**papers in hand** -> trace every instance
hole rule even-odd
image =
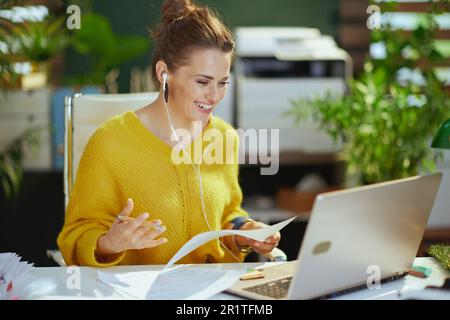
[[[277,233],[297,217],[293,217],[271,226],[266,228],[247,230],[225,230],[211,231],[202,233],[195,236],[182,247],[171,259],[167,264],[164,269],[168,268],[183,257],[205,243],[211,240],[225,236],[234,235],[238,235],[246,237],[255,240],[259,241],[263,241],[272,235]]]
[[[0,253],[0,300],[16,300],[25,296],[25,287],[32,282],[32,277],[30,273],[33,267],[33,265],[26,262],[22,262],[20,257],[14,253]]]

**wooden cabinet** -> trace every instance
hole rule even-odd
[[[39,141],[39,147],[34,150],[28,148],[24,148],[24,170],[43,171],[52,169],[51,151],[50,103],[51,92],[50,88],[43,88],[29,91],[15,90],[6,90],[0,91],[0,150],[4,150],[13,140],[30,128],[41,128],[37,134]]]

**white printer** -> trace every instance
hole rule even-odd
[[[340,145],[333,142],[331,138],[323,131],[318,129],[318,124],[310,120],[295,124],[293,117],[288,117],[281,115],[292,107],[290,99],[307,98],[312,98],[325,95],[328,91],[337,95],[345,94],[347,87],[346,82],[352,71],[350,56],[343,50],[337,47],[333,37],[321,35],[319,29],[309,28],[266,27],[243,27],[236,29],[236,60],[234,72],[235,81],[233,89],[235,109],[233,122],[236,127],[244,130],[249,129],[279,129],[279,152],[297,152],[317,154],[330,154],[339,150]],[[247,154],[253,150],[246,150]]]

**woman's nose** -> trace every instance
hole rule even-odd
[[[220,92],[219,88],[216,87],[218,86],[211,86],[207,94],[208,103],[214,104],[218,102],[220,99]]]

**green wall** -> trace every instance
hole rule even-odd
[[[315,27],[320,29],[322,33],[337,36],[338,32],[338,14],[339,0],[219,0],[204,0],[198,2],[212,7],[218,10],[226,22],[233,28],[239,26],[296,26]],[[161,0],[93,0],[93,10],[107,17],[110,21],[114,31],[120,34],[133,34],[147,36],[149,27],[154,25],[159,19]],[[143,68],[151,62],[151,51],[146,54],[122,66],[119,81],[119,92],[129,92],[129,77],[131,68],[136,66]]]

